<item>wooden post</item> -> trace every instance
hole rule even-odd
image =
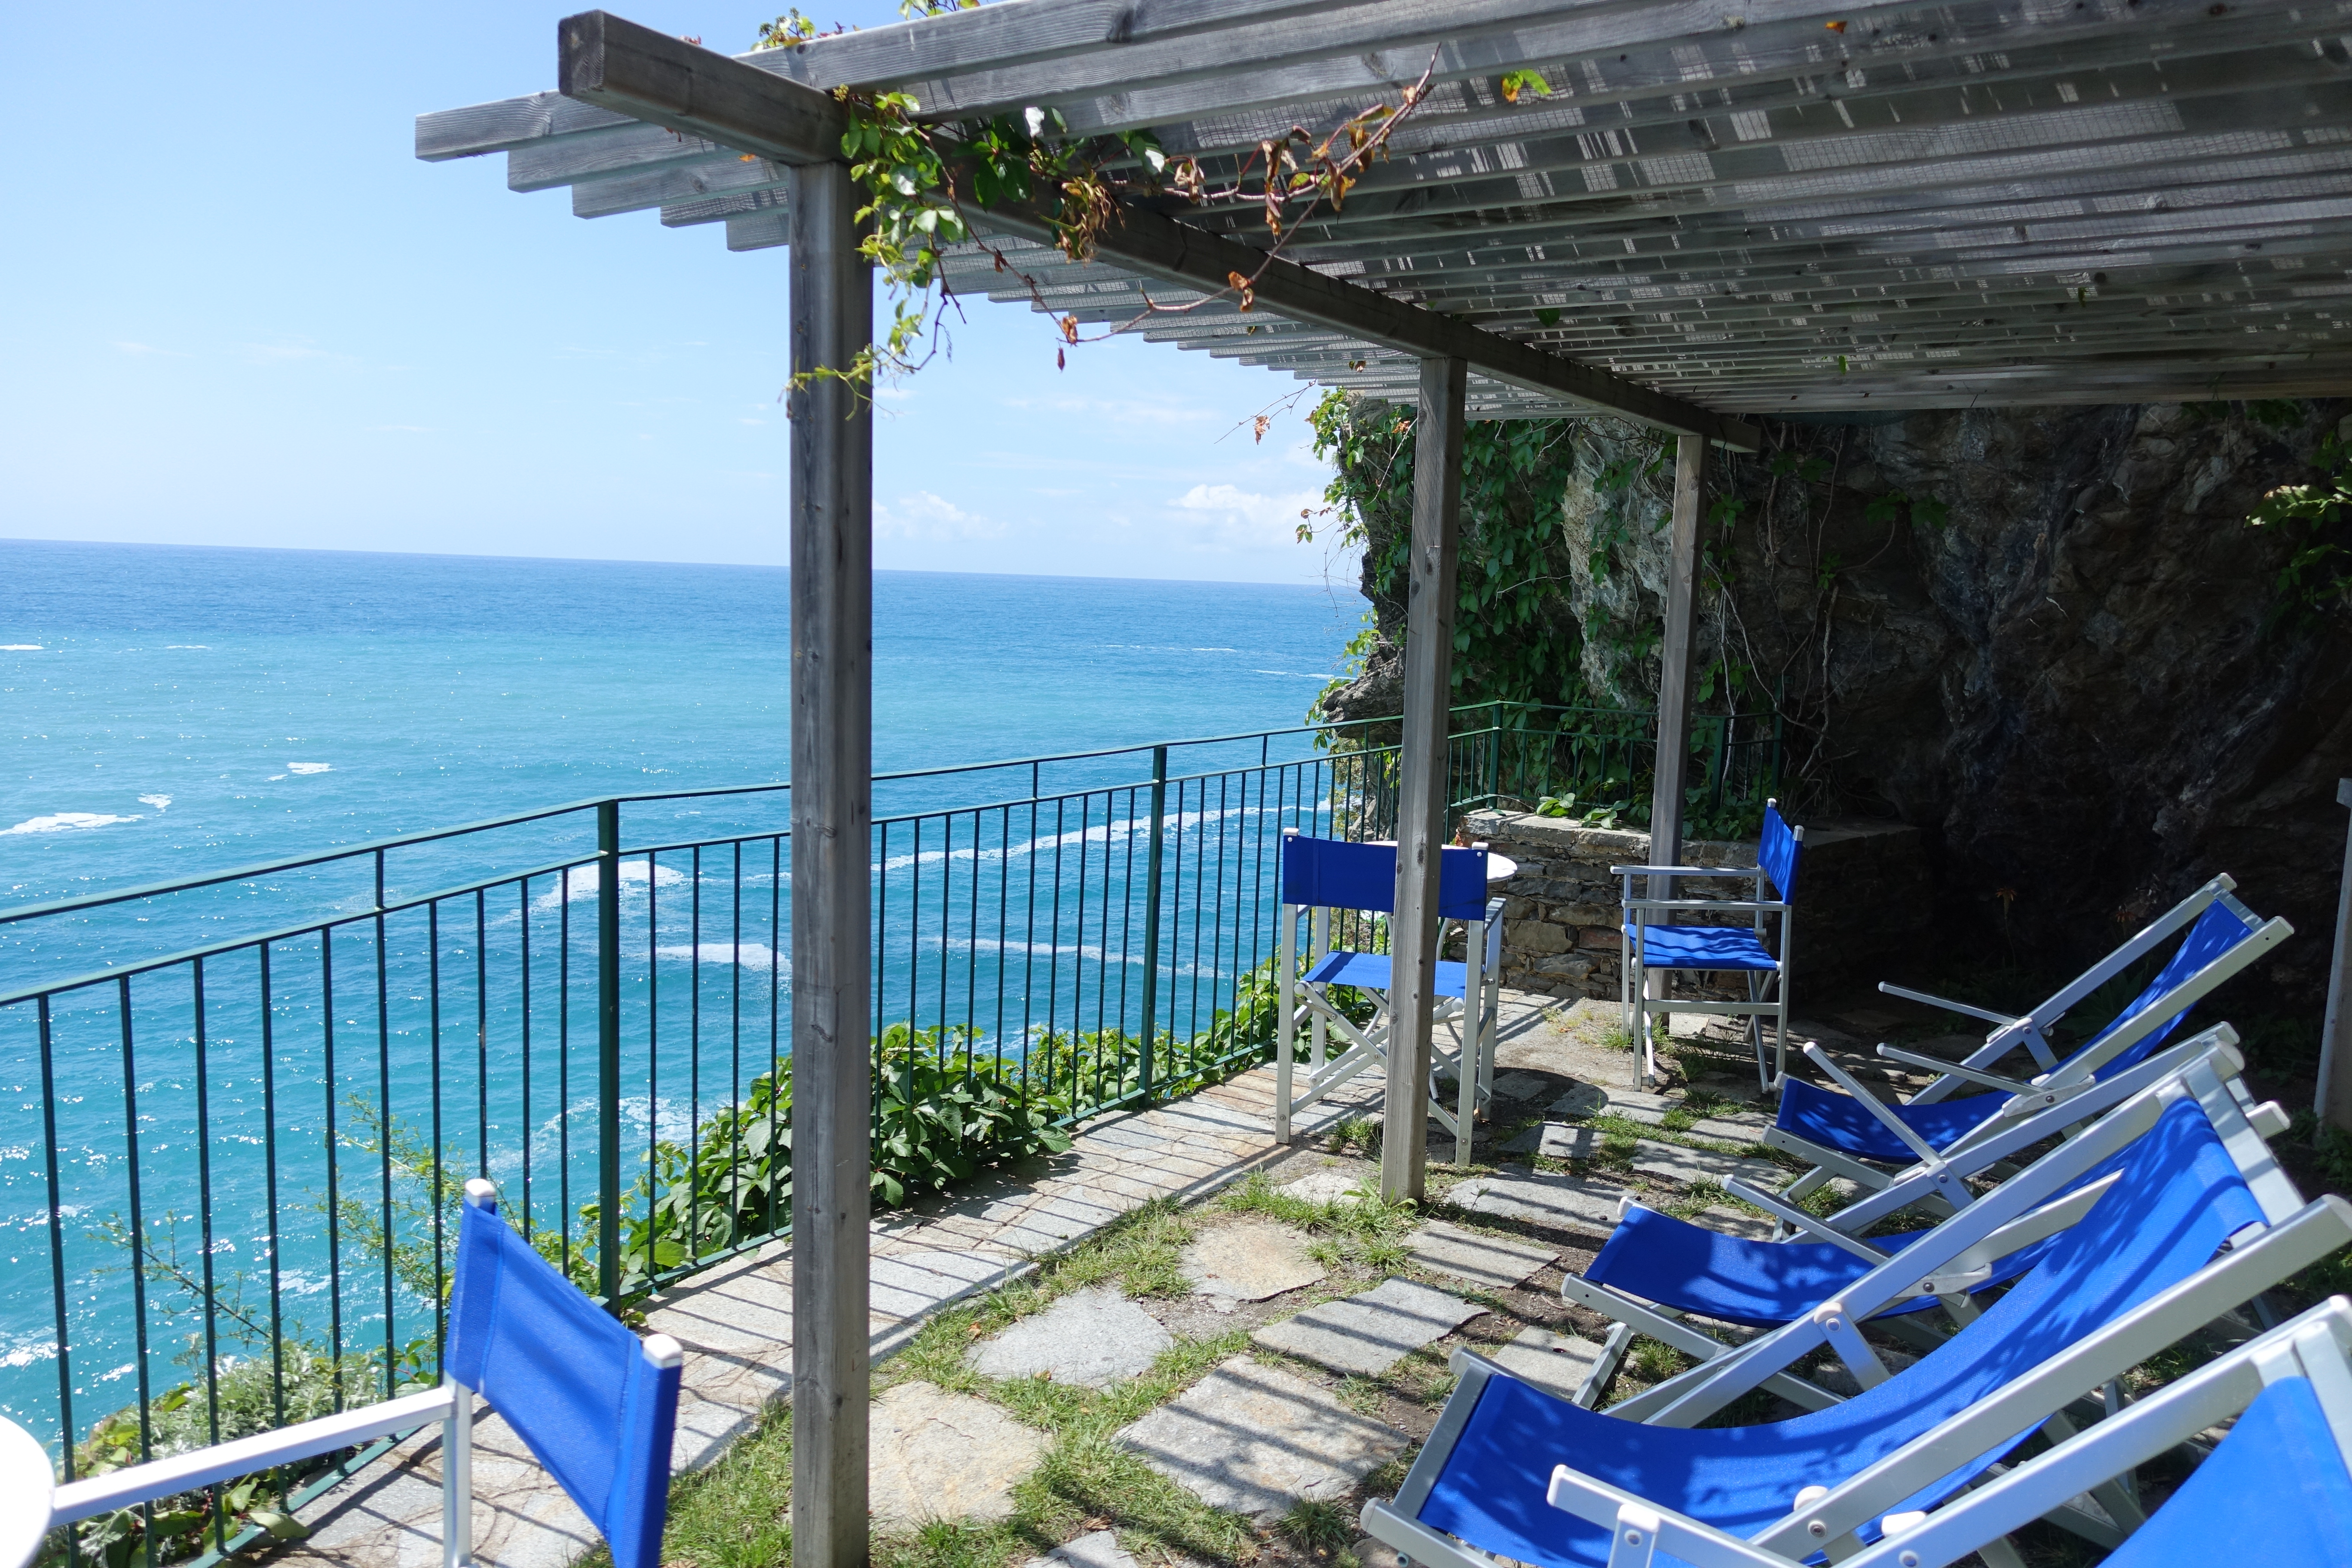
[[[1691,726],[1690,697],[1696,653],[1696,589],[1699,527],[1706,446],[1704,437],[1685,435],[1677,438],[1675,484],[1670,529],[1670,556],[1665,598],[1648,863],[1655,865],[1679,865]],[[1643,977],[1650,996],[1662,1002],[1667,998],[1668,973],[1661,970]],[[1671,876],[1646,879],[1649,897],[1671,899],[1675,880]],[[1637,1071],[1645,1083],[1652,1077],[1651,1054],[1643,1043],[1637,1052]]]
[[[1389,936],[1392,963],[1381,1175],[1381,1196],[1391,1202],[1423,1197],[1426,1162],[1426,1094],[1430,1069],[1441,862],[1446,800],[1445,781],[1467,363],[1457,357],[1421,361],[1419,405],[1414,426],[1415,486],[1412,530],[1397,828],[1397,885]]]
[[[872,271],[856,249],[856,196],[845,164],[836,162],[793,167],[790,181],[791,491],[790,584],[791,645],[793,1060],[793,1545],[797,1568],[864,1568],[868,1560],[869,1198],[871,1086],[868,944],[871,803],[871,389],[837,379],[800,380],[818,368],[848,369],[871,339]]]
[[[1651,822],[1650,864],[1669,865],[1681,863],[1683,817],[1691,725],[1690,699],[1696,641],[1696,593],[1699,526],[1706,445],[1703,437],[1678,437],[1657,718],[1657,747]]]
[[[2342,1130],[2352,1132],[2352,832],[2348,832],[2344,868],[2341,877],[2329,985],[2322,1030],[2320,1060],[2315,1110],[2321,1119]],[[2352,807],[2352,778],[2339,780],[2337,802]]]

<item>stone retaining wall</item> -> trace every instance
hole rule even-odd
[[[1529,814],[1481,811],[1465,819],[1470,835],[1518,863],[1515,875],[1500,888],[1506,898],[1503,981],[1507,986],[1564,997],[1617,997],[1622,963],[1622,879],[1609,876],[1609,866],[1646,863],[1650,839],[1645,832],[1590,828]],[[1809,824],[1799,871],[1792,961],[1795,996],[1820,995],[1822,986],[1873,983],[1892,973],[1926,933],[1929,918],[1929,878],[1919,833],[1906,824]],[[1682,864],[1748,867],[1757,863],[1754,843],[1686,842]],[[1679,896],[1751,897],[1752,882],[1745,879],[1685,879],[1676,889]],[[1708,989],[1729,994],[1727,974]]]

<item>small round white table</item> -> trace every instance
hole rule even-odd
[[[0,1417],[0,1568],[22,1568],[35,1558],[49,1528],[54,1489],[54,1472],[49,1455],[29,1433],[4,1417]]]

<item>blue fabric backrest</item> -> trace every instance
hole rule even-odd
[[[1794,896],[1794,884],[1801,847],[1793,833],[1779,812],[1776,805],[1767,804],[1759,839],[1759,864],[1768,875],[1781,901],[1791,901]]]
[[[1393,910],[1397,852],[1392,845],[1363,844],[1291,834],[1284,838],[1279,900],[1286,903],[1391,913]],[[1483,917],[1486,898],[1486,851],[1449,847],[1443,849],[1440,869],[1440,914],[1444,919],[1475,920]]]
[[[2352,1562],[2352,1475],[2308,1380],[2293,1376],[2270,1385],[2255,1399],[2218,1447],[2152,1518],[2107,1560],[2108,1568],[2159,1568],[2241,1561],[2270,1568],[2339,1568]]]
[[[446,1374],[483,1396],[519,1435],[609,1542],[615,1568],[658,1568],[680,1369],[649,1363],[635,1335],[591,1302],[491,1211],[467,1204],[463,1214],[445,1362]]]
[[[2258,930],[2226,904],[2217,901],[2207,909],[2187,931],[2171,959],[2142,992],[2082,1048],[2088,1050]],[[2102,1079],[2137,1065],[2163,1044],[2186,1018],[2188,1010],[2184,1009],[2102,1067],[2095,1076]]]

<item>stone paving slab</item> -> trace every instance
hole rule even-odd
[[[1473,1212],[1531,1223],[1606,1232],[1613,1229],[1618,1201],[1623,1188],[1580,1177],[1542,1174],[1506,1166],[1492,1176],[1477,1178],[1457,1184],[1449,1195],[1453,1203]]]
[[[1367,1474],[1405,1449],[1405,1436],[1344,1405],[1327,1391],[1286,1370],[1255,1364],[1244,1354],[1224,1363],[1177,1399],[1159,1407],[1116,1435],[1114,1440],[1209,1504],[1269,1523],[1280,1519],[1299,1500],[1329,1500],[1344,1496]]]
[[[1042,1312],[1018,1321],[973,1349],[969,1357],[972,1369],[993,1379],[1046,1376],[1055,1382],[1098,1388],[1143,1373],[1175,1341],[1164,1327],[1114,1289],[1098,1285],[1066,1295]]]
[[[869,1509],[877,1525],[904,1529],[935,1519],[996,1521],[1013,1511],[1012,1489],[1044,1458],[1047,1436],[1018,1421],[990,1402],[917,1381],[892,1388],[871,1404]]]
[[[1024,1568],[1138,1568],[1137,1559],[1119,1545],[1116,1532],[1107,1529],[1082,1535],[1041,1556],[1031,1558]]]
[[[1265,1324],[1251,1333],[1254,1343],[1341,1372],[1377,1375],[1386,1373],[1408,1353],[1433,1342],[1486,1310],[1411,1280],[1390,1279],[1370,1291],[1318,1306],[1290,1319]]]
[[[1771,1240],[1776,1226],[1772,1221],[1751,1210],[1717,1205],[1704,1210],[1696,1216],[1696,1223],[1724,1234],[1757,1240]]]
[[[1290,1226],[1266,1220],[1244,1220],[1206,1229],[1183,1249],[1179,1266],[1201,1295],[1229,1311],[1237,1302],[1260,1300],[1315,1283],[1328,1271],[1306,1255],[1306,1235]]]
[[[1528,1072],[1509,1072],[1497,1077],[1491,1087],[1498,1098],[1525,1101],[1541,1094],[1549,1086],[1548,1080]]]
[[[1769,1162],[1638,1139],[1631,1167],[1639,1174],[1680,1184],[1706,1181],[1723,1182],[1736,1177],[1754,1184],[1773,1185],[1780,1169]]]
[[[1501,1346],[1482,1348],[1480,1353],[1516,1376],[1563,1399],[1572,1399],[1603,1347],[1580,1336],[1531,1327],[1523,1330],[1511,1342]]]
[[[1431,1221],[1406,1237],[1412,1261],[1420,1268],[1498,1290],[1516,1287],[1559,1257],[1556,1249],[1523,1240],[1466,1230],[1442,1221]]]
[[[1339,1168],[1325,1168],[1275,1189],[1282,1195],[1310,1203],[1347,1202],[1360,1193],[1377,1189],[1378,1175]]]

